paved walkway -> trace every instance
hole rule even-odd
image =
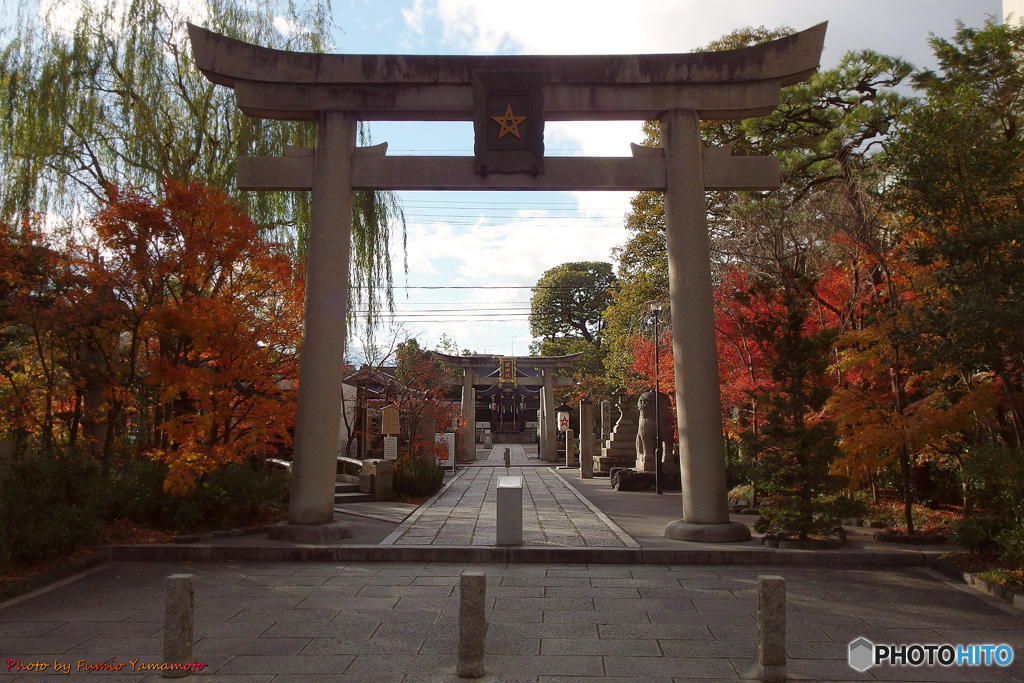
[[[1018,662],[1024,654],[1024,623],[990,599],[919,570],[885,571],[709,566],[378,564],[354,563],[131,563],[111,563],[80,579],[0,609],[0,664],[43,662],[49,671],[19,676],[13,669],[3,680],[46,681],[54,663],[121,666],[120,672],[52,677],[56,680],[137,681],[148,675],[131,671],[130,658],[149,665],[161,661],[164,576],[186,572],[195,575],[195,658],[210,673],[240,681],[455,681],[459,574],[468,569],[487,574],[487,635],[485,665],[491,681],[651,681],[740,680],[754,668],[757,574],[783,574],[788,588],[787,637],[791,680],[1024,681],[1024,668],[877,668],[860,675],[846,665],[846,644],[861,635],[877,643],[1007,643],[1015,646]]]
[[[530,458],[522,445],[502,445],[492,448],[487,461],[492,467],[481,466],[462,469],[441,493],[407,518],[382,544],[411,545],[494,545],[496,540],[496,488],[498,477],[508,475],[524,476],[523,507],[523,544],[529,546],[616,547],[637,547],[636,542],[565,482],[556,471],[549,468],[528,466],[536,463],[536,458]],[[510,449],[511,468],[507,472],[503,465],[505,448]]]

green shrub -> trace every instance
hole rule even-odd
[[[283,506],[287,491],[287,473],[268,470],[257,462],[226,465],[205,476],[194,493],[181,497],[170,495],[163,490],[163,482],[168,466],[143,458],[134,457],[123,460],[112,474],[111,494],[107,513],[113,518],[128,518],[138,523],[167,530],[185,532],[236,527],[249,524],[264,506]]]
[[[831,501],[833,505],[832,511],[842,519],[851,518],[862,517],[868,509],[867,503],[854,497],[852,498],[846,495],[841,495],[834,497]]]
[[[742,484],[734,486],[728,493],[727,496],[730,499],[751,499],[753,495],[753,487],[749,484]]]
[[[1024,449],[999,446],[985,446],[973,449],[964,460],[964,476],[970,488],[971,494],[975,507],[997,512],[1005,518],[1024,524]]]
[[[951,532],[951,539],[956,543],[972,553],[977,554],[995,555],[999,553],[999,537],[1008,527],[1007,523],[1001,519],[981,517],[971,517],[956,521]]]
[[[396,462],[393,483],[393,489],[396,497],[413,498],[418,498],[431,495],[437,491],[443,483],[444,471],[433,456],[404,456]]]
[[[65,448],[51,453],[39,452],[31,448],[0,463],[0,567],[28,564],[67,554],[80,544],[89,540],[101,524],[99,504],[100,476],[98,467],[84,452]]]
[[[129,456],[121,459],[111,470],[106,505],[107,515],[113,519],[130,519],[139,524],[164,529],[170,528],[177,502],[163,491],[162,484],[167,471],[167,465],[145,458]]]
[[[1000,558],[1012,566],[1020,568],[1024,568],[1024,525],[1016,525],[1005,529],[998,537],[998,541],[1000,548]]]

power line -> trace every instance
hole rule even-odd
[[[584,288],[587,285],[572,286],[528,285],[530,286],[393,286],[392,289],[426,289],[430,290],[441,289],[565,289],[572,290]]]
[[[492,302],[470,301],[425,301],[421,302],[401,301],[401,305],[406,306],[444,305],[480,304],[502,305],[507,304],[530,305],[532,301],[496,301]]]
[[[445,319],[416,319],[412,320],[398,319],[389,320],[389,322],[427,323],[443,323],[466,322],[493,323],[498,322],[508,322],[525,323],[527,319],[519,318],[499,318],[489,319],[467,318],[449,318]]]
[[[415,199],[408,202],[403,202],[403,205],[415,203],[434,204],[477,204],[488,205],[509,204],[521,206],[545,206],[550,205],[577,206],[581,202],[569,200],[554,200],[550,201],[538,200],[521,201],[511,200],[472,200],[450,199]],[[611,206],[602,208],[616,208]]]
[[[527,227],[545,229],[550,229],[557,226],[558,217],[550,218],[545,222],[545,217],[525,217],[518,219],[510,220],[495,224],[486,222],[459,220],[451,220],[440,217],[426,217],[411,220],[415,222],[425,224],[442,224],[456,226],[472,226],[497,229],[509,227],[520,228]],[[624,230],[622,222],[609,222],[607,223],[592,223],[586,226],[581,225],[572,227],[589,228],[604,228]]]
[[[451,308],[429,309],[420,309],[390,312],[386,311],[380,312],[389,315],[401,315],[405,314],[414,315],[443,312],[489,313],[493,312],[498,313],[509,313],[518,314],[519,311],[529,311],[530,307],[510,307],[506,308]],[[352,312],[361,313],[367,313],[367,310],[360,310]]]
[[[503,216],[497,214],[490,216],[470,210],[470,213],[454,213],[448,212],[440,213],[406,212],[406,218],[442,218],[446,217],[453,218],[491,218],[501,220],[535,220],[542,219],[565,220],[606,220],[611,218],[611,216],[596,216],[592,214],[579,216],[521,216],[517,215]]]
[[[412,319],[419,319],[451,316],[449,311],[444,313],[425,313],[421,314],[405,313],[395,313],[397,314],[381,313],[382,316],[393,318]],[[486,313],[478,313],[474,311],[468,312],[464,316],[482,319],[505,316],[518,317],[528,317],[532,314],[528,312],[512,312],[506,313],[500,312]]]

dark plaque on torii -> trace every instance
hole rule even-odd
[[[475,152],[474,169],[478,174],[501,173],[527,173],[535,175],[543,172],[544,145],[543,140],[543,71],[500,70],[500,71],[473,71]]]

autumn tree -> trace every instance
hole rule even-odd
[[[841,259],[849,258],[848,240],[836,240],[836,235],[850,233],[874,246],[887,240],[877,188],[884,175],[875,162],[876,153],[909,103],[893,89],[908,78],[912,68],[903,61],[864,51],[845,54],[836,68],[817,73],[805,82],[781,89],[779,107],[766,117],[732,122],[702,122],[702,142],[709,146],[732,145],[736,154],[768,154],[781,159],[782,187],[770,193],[711,192],[707,193],[713,277],[719,283],[730,266],[738,265],[753,276],[813,282],[819,273]],[[661,193],[637,194],[625,226],[633,234],[617,254],[620,282],[613,305],[607,310],[610,371],[624,379],[628,376],[630,339],[645,316],[647,301],[668,298],[664,243],[664,208]],[[716,50],[738,48],[787,35],[791,30],[759,28],[741,29],[705,47]],[[645,145],[658,146],[662,143],[657,122],[644,123]],[[844,325],[853,325],[852,310],[840,310]]]
[[[927,351],[937,363],[950,363],[968,377],[991,372],[1004,397],[1004,410],[1000,422],[1000,440],[1013,447],[1024,445],[1024,308],[1020,305],[1024,292],[1024,179],[1021,170],[1024,159],[1024,26],[988,22],[982,29],[960,27],[951,40],[932,38],[939,70],[919,73],[914,81],[925,97],[909,118],[892,153],[898,181],[895,192],[899,208],[913,221],[913,250],[917,263],[928,270],[934,286],[927,289],[920,325],[929,342]]]
[[[227,463],[240,463],[251,457],[265,455],[270,443],[287,443],[294,409],[293,384],[296,378],[301,326],[301,283],[288,257],[259,236],[259,228],[220,191],[193,183],[187,187],[169,180],[159,203],[137,195],[115,195],[91,223],[98,238],[91,256],[92,279],[113,291],[126,339],[119,349],[120,365],[134,367],[134,371],[113,376],[107,399],[113,408],[124,403],[118,396],[129,389],[137,390],[131,422],[140,434],[142,452],[168,465],[167,489],[187,493],[206,474]],[[116,412],[107,417],[113,428],[126,424]]]
[[[396,360],[395,381],[385,389],[385,401],[399,408],[403,433],[398,460],[395,464],[395,488],[398,493],[414,497],[431,494],[440,486],[443,479],[443,471],[437,464],[437,457],[447,457],[446,445],[435,442],[435,433],[454,430],[459,423],[459,407],[450,398],[452,388],[447,380],[450,372],[432,352],[421,347],[415,339],[410,338],[397,345],[395,354]]]

